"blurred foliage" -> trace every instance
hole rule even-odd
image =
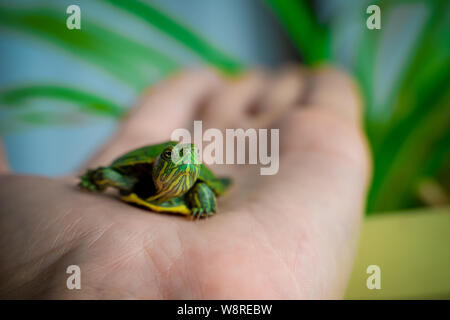
[[[365,105],[365,126],[371,145],[374,161],[374,175],[367,206],[368,213],[388,211],[434,203],[424,203],[418,192],[418,184],[426,178],[432,178],[448,200],[450,175],[450,100],[450,3],[446,1],[371,1],[364,6],[361,6],[360,15],[355,18],[350,15],[344,19],[356,21],[362,31],[359,43],[355,41],[351,43],[356,54],[355,61],[343,66],[357,78],[363,94]],[[330,21],[321,21],[317,9],[323,1],[312,2],[304,1],[266,0],[285,28],[304,59],[304,63],[311,65],[322,62],[329,62],[342,65],[340,56],[329,49],[333,44],[339,48],[337,33],[332,34]],[[408,9],[410,4],[415,5],[420,4],[429,14],[412,47],[403,59],[396,79],[390,79],[393,84],[385,100],[377,99],[376,72],[381,70],[378,61],[384,40],[388,35],[382,31],[387,19],[397,9]],[[376,4],[381,8],[382,30],[370,30],[364,27],[367,15],[365,9],[370,4]],[[390,48],[393,57],[397,49],[395,41]],[[345,9],[333,8],[335,12],[346,15]],[[399,33],[397,41],[401,43],[403,34]],[[357,6],[353,1],[348,7],[353,8]]]
[[[105,1],[110,3],[141,19],[147,23],[152,27],[156,28],[184,46],[200,56],[205,61],[228,73],[234,73],[242,68],[241,64],[214,47],[206,40],[201,37],[195,32],[191,31],[189,27],[182,24],[156,8],[144,2],[140,1],[106,0]]]
[[[125,114],[125,110],[121,107],[110,101],[92,94],[71,88],[59,86],[47,85],[35,85],[21,88],[17,88],[6,91],[0,97],[0,103],[8,107],[15,106],[20,106],[24,105],[25,100],[36,98],[45,98],[54,99],[76,103],[76,104],[80,110],[85,112],[108,117],[120,118]],[[35,117],[32,119],[39,119]]]
[[[323,62],[329,62],[343,66],[357,78],[363,94],[365,103],[365,125],[373,151],[375,170],[367,208],[369,213],[412,207],[426,204],[418,191],[429,192],[419,186],[420,181],[432,181],[433,188],[441,188],[442,193],[448,197],[450,185],[450,108],[449,104],[450,50],[450,10],[448,1],[373,1],[364,5],[341,1],[261,0],[272,11],[286,31],[298,51],[303,63],[313,65]],[[66,16],[47,5],[17,8],[1,5],[0,10],[0,26],[17,30],[32,35],[93,65],[130,86],[138,93],[149,85],[148,70],[155,72],[161,77],[180,68],[181,64],[169,54],[135,41],[84,17],[82,30],[69,30],[64,27]],[[196,55],[203,61],[227,73],[236,73],[245,66],[213,45],[198,32],[150,4],[141,0],[101,0],[106,5],[112,6],[120,12],[145,22],[147,26],[165,34],[170,39]],[[376,80],[381,68],[377,62],[387,34],[382,32],[386,18],[401,6],[421,3],[429,13],[411,47],[401,61],[400,72],[395,73],[385,99],[379,99]],[[41,84],[2,91],[0,98],[1,106],[18,105],[31,98],[44,98],[57,99],[78,103],[80,110],[110,117],[120,118],[123,109],[106,99],[78,89]],[[349,24],[356,21],[361,32],[359,39],[352,42],[350,49],[342,40],[334,24],[335,20]],[[382,30],[369,30],[364,26],[368,15],[365,11],[368,4],[379,4],[382,14]],[[35,122],[46,117],[41,114],[32,113],[21,116]],[[354,54],[353,58],[344,57],[335,51],[336,47],[349,50]],[[354,19],[346,17],[348,5],[359,12]],[[323,7],[328,5],[336,14],[323,17]]]

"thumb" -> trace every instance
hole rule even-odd
[[[330,68],[322,68],[311,73],[310,80],[314,83],[309,86],[311,90],[303,103],[286,116],[280,127],[280,165],[278,175],[262,177],[263,182],[257,193],[257,199],[252,206],[263,206],[258,210],[251,210],[265,216],[257,218],[267,224],[267,228],[272,230],[277,238],[282,238],[283,243],[292,243],[293,248],[299,245],[310,253],[310,259],[303,258],[301,271],[304,278],[317,282],[309,288],[320,288],[327,285],[338,295],[344,291],[357,243],[360,221],[363,213],[370,169],[367,144],[360,126],[361,105],[356,85],[345,73]],[[321,292],[315,292],[308,295],[321,297]],[[317,266],[330,266],[330,269],[318,269]]]

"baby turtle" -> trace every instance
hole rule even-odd
[[[89,170],[82,176],[79,185],[84,190],[95,192],[101,192],[110,187],[117,188],[120,192],[120,196],[123,201],[144,207],[157,212],[179,213],[197,218],[209,216],[216,212],[216,198],[224,193],[231,183],[230,178],[218,178],[204,165],[200,163],[198,150],[195,144],[180,144],[170,141],[164,143],[142,147],[127,153],[114,160],[110,166]]]

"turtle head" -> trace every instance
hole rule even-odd
[[[188,191],[195,183],[200,171],[200,162],[198,149],[195,144],[179,144],[175,146],[170,145],[166,147],[157,158],[153,167],[152,177],[158,194],[166,198],[176,197],[181,195]]]

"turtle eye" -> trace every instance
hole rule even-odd
[[[167,160],[171,158],[171,150],[165,150],[163,153],[163,158],[165,158]]]

